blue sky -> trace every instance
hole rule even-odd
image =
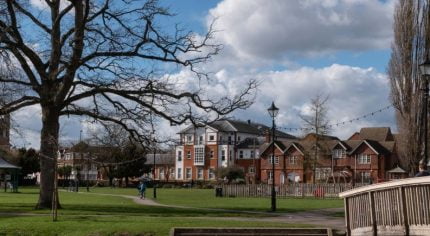
[[[176,14],[173,18],[160,20],[160,24],[172,27],[176,23],[180,23],[182,27],[202,35],[207,29],[208,25],[216,18],[214,26],[217,31],[214,41],[223,45],[223,51],[208,63],[200,66],[204,70],[212,73],[211,81],[204,85],[208,93],[234,95],[249,79],[256,79],[261,82],[253,104],[249,109],[234,112],[230,116],[239,119],[271,124],[266,109],[274,101],[281,110],[276,123],[281,127],[301,127],[303,124],[298,115],[309,114],[309,100],[317,94],[326,94],[330,96],[328,104],[330,123],[346,121],[389,105],[389,84],[386,73],[392,39],[392,18],[395,1],[355,0],[306,0],[300,1],[268,0],[161,0],[162,4],[170,7],[171,11]],[[31,118],[31,113],[36,113],[41,109],[35,107],[19,112],[14,115],[21,125],[23,136],[14,135],[13,145],[38,147],[38,132],[41,122]],[[332,134],[344,139],[362,127],[375,126],[390,126],[395,130],[394,111],[391,109],[367,118],[334,129]],[[64,140],[76,140],[79,136],[79,130],[89,127],[87,122],[81,120],[63,119],[62,124],[62,136]],[[187,78],[191,76],[185,69],[172,73],[183,82],[185,86],[195,86],[195,80]],[[172,128],[165,122],[160,122],[160,130],[164,131],[158,135],[174,136],[178,128]],[[40,0],[31,0],[36,6]],[[298,135],[302,133],[292,133]]]

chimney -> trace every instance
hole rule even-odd
[[[265,141],[266,143],[270,143],[271,141],[271,134],[270,130],[265,130],[264,133]]]

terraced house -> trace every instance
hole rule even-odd
[[[288,182],[346,182],[375,183],[388,180],[393,175],[389,175],[390,171],[398,170],[398,160],[395,149],[395,139],[389,127],[383,127],[379,128],[362,128],[360,132],[354,133],[348,140],[340,140],[336,137],[310,134],[299,140],[287,141],[275,140],[275,154],[273,158],[270,142],[267,142],[261,146],[260,173],[262,182],[271,183],[274,178],[275,184],[284,184]],[[272,162],[275,161],[275,173],[272,173]]]
[[[259,180],[259,146],[264,143],[269,135],[270,128],[264,125],[255,123],[243,121],[225,119],[200,127],[190,126],[179,132],[180,142],[175,151],[175,174],[176,180],[189,181],[194,180],[211,181],[216,179],[216,170],[221,167],[233,166],[234,165],[240,166],[244,170],[247,180],[251,182]],[[278,131],[276,133],[277,138],[284,141],[296,139],[297,137]]]

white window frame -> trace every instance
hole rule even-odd
[[[278,165],[279,163],[279,156],[275,156],[275,158],[272,157],[274,156],[272,155],[271,155],[268,161],[269,161],[269,164],[273,164],[273,159],[275,160],[275,165]]]
[[[205,147],[203,146],[194,146],[194,161],[195,165],[197,163],[199,164],[204,163],[205,159]]]
[[[180,149],[177,153],[177,157],[178,155],[177,159],[178,161],[182,161],[182,152]]]
[[[209,141],[215,141],[215,135],[209,135]]]
[[[215,157],[214,154],[214,150],[210,149],[209,153],[210,159],[213,159]]]
[[[357,159],[358,164],[371,164],[371,156],[372,155],[368,154],[360,153],[362,154],[358,154],[357,158],[358,160]]]
[[[250,173],[255,173],[255,171],[254,166],[249,166],[248,171]]]
[[[191,152],[189,149],[187,152],[187,159],[191,159]]]
[[[332,152],[333,158],[335,159],[339,159],[346,158],[346,152],[345,150],[341,148],[336,148],[338,149],[334,149]]]
[[[197,168],[197,179],[202,180],[203,180],[204,175],[204,171],[203,168]]]
[[[182,179],[182,168],[178,168],[177,171],[178,169],[177,173],[177,177],[178,179]]]
[[[209,168],[208,173],[209,179],[213,180],[214,178],[215,180],[215,169],[213,168]]]
[[[227,151],[223,150],[221,152],[221,160],[224,161],[226,160],[226,152]]]
[[[186,169],[185,177],[187,180],[190,179],[192,179],[192,168],[186,168],[185,171]]]
[[[239,159],[243,159],[244,157],[244,151],[243,150],[239,150]]]
[[[289,156],[288,159],[288,163],[291,165],[297,165],[298,163],[298,158],[299,160],[298,156],[294,155],[293,156]]]

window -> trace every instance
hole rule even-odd
[[[228,144],[231,144],[231,136],[228,136]]]
[[[371,162],[371,156],[368,154],[359,154],[358,157],[358,163],[361,164],[370,164]]]
[[[279,157],[277,156],[275,156],[275,165],[278,165],[279,163]],[[269,164],[273,164],[273,156],[274,155],[270,156],[269,161],[268,159],[269,163]]]
[[[182,170],[183,169],[179,168],[177,170],[177,177],[178,179],[182,179]]]
[[[239,135],[237,139],[238,141],[239,143],[241,141],[241,137]]]
[[[289,164],[294,165],[298,164],[298,156],[291,156],[287,159],[289,159]]]
[[[159,171],[159,178],[160,180],[164,180],[165,174],[164,168],[160,168]]]
[[[187,159],[191,159],[191,151],[187,151]]]
[[[214,151],[212,150],[210,150],[210,158],[213,159],[214,157]]]
[[[215,136],[214,135],[210,135],[209,137],[209,141],[214,141],[215,140]]]
[[[229,160],[232,161],[233,152],[230,150],[229,155]]]
[[[226,157],[225,159],[225,152],[226,154],[225,150],[222,150],[221,153],[221,160],[224,161],[225,161]]]
[[[186,141],[189,143],[192,142],[192,136],[191,135],[187,135],[186,137]]]
[[[361,172],[360,175],[362,184],[363,183],[370,183],[371,181],[371,177],[370,172]]]
[[[323,180],[328,178],[330,176],[331,172],[331,168],[316,168],[315,171],[315,179],[319,180]]]
[[[268,179],[271,180],[273,179],[273,173],[274,172],[270,171],[268,173]]]
[[[253,150],[250,151],[250,156],[251,158],[255,158],[255,155]]]
[[[197,179],[203,179],[203,168],[198,168],[197,171]]]
[[[254,173],[255,171],[254,167],[252,166],[251,165],[248,169],[249,174],[250,173]]]
[[[177,159],[178,161],[182,161],[182,151],[178,151],[177,154]]]
[[[211,168],[207,171],[209,171],[209,179],[215,179],[215,172],[214,168]]]
[[[334,159],[335,158],[337,159],[344,158],[346,157],[346,151],[343,149],[334,149],[332,153]]]
[[[239,158],[242,159],[243,159],[244,155],[243,154],[243,150],[240,150],[239,153]]]
[[[194,163],[204,163],[204,159],[205,151],[204,153],[205,147],[203,146],[195,146],[194,151],[195,156],[194,157]]]
[[[203,135],[201,135],[200,137],[199,135],[199,140],[198,144],[201,145],[203,144]]]
[[[186,168],[186,179],[191,179],[192,177],[192,175],[191,168]]]

